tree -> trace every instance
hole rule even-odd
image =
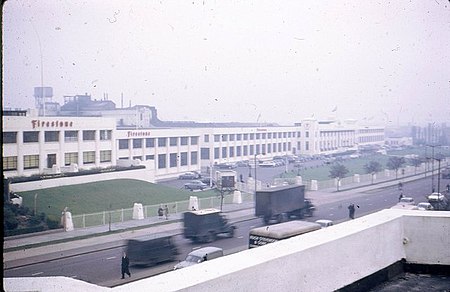
[[[367,174],[371,174],[371,184],[373,184],[374,177],[376,173],[381,171],[382,167],[380,163],[376,161],[371,161],[363,166]]]
[[[388,169],[393,170],[395,170],[396,178],[397,180],[398,176],[398,170],[405,164],[405,160],[404,157],[394,156],[390,156],[388,161],[387,164]]]
[[[343,164],[337,163],[335,164],[333,164],[330,169],[330,173],[329,177],[337,179],[337,191],[339,191],[340,180],[345,177],[345,176],[349,171]]]
[[[417,169],[422,163],[422,159],[418,157],[414,158],[411,161],[411,165],[415,167],[415,173],[414,171],[415,175],[417,173]]]

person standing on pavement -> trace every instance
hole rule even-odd
[[[168,220],[169,212],[168,206],[166,205],[165,204],[164,211],[164,215],[166,220]]]
[[[124,279],[124,275],[127,274],[130,278],[131,276],[131,274],[129,270],[129,259],[124,251],[121,261],[121,270],[122,278],[120,279]]]
[[[163,212],[164,212],[161,204],[160,207],[158,209],[158,215],[159,219],[162,219],[163,217]]]
[[[404,197],[403,192],[401,192],[399,198],[399,203],[403,197]]]
[[[355,207],[353,203],[351,203],[348,207],[349,213],[349,217],[350,219],[354,219],[355,209]]]

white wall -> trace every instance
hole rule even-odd
[[[450,243],[450,212],[440,211],[419,211],[387,209],[370,215],[279,242],[233,254],[187,268],[166,273],[109,289],[111,291],[247,291],[332,291],[339,289],[392,264],[404,258],[413,263],[436,264],[450,265],[449,247]],[[34,278],[3,279],[7,291],[25,290],[27,288],[43,291],[60,291],[54,287],[67,287],[74,279],[62,278],[52,278],[47,281],[38,281]],[[68,291],[79,291],[80,286],[75,289],[64,289]],[[105,287],[99,287],[99,291],[104,291]],[[85,283],[86,287],[91,288],[91,284]]]
[[[38,189],[42,189],[69,185],[73,185],[93,182],[117,179],[132,179],[145,181],[155,183],[154,175],[154,171],[151,169],[145,168],[147,169],[140,169],[124,171],[112,172],[97,174],[68,177],[59,178],[20,183],[14,183],[10,185],[10,190],[14,192],[19,192],[30,191]]]

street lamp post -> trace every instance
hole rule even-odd
[[[255,195],[257,191],[257,165],[256,161],[257,157],[256,151],[254,155],[255,173],[255,179],[254,177],[255,183]]]

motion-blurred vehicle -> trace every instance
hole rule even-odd
[[[128,256],[131,265],[155,265],[163,262],[170,261],[174,261],[179,253],[177,246],[175,245],[171,236],[157,237],[153,235],[149,235],[131,239],[127,241],[126,253]]]
[[[235,226],[230,224],[224,214],[218,209],[211,208],[209,209],[204,209],[196,211],[188,211],[183,214],[183,226],[184,224],[183,233],[184,237],[193,241],[194,242],[211,242],[215,241],[218,235],[224,235],[230,238],[234,236]]]

